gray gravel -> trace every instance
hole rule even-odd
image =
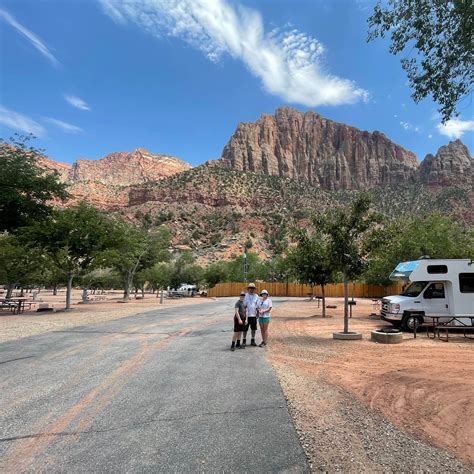
[[[370,410],[339,388],[326,382],[322,376],[313,387],[312,397],[320,401],[323,407],[316,418],[308,418],[307,413],[293,402],[288,400],[289,409],[297,427],[298,436],[306,453],[312,472],[365,472],[470,473],[474,471],[449,453],[420,440],[400,430],[378,413]],[[333,400],[327,405],[326,400]]]

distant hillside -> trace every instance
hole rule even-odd
[[[241,252],[243,243],[250,238],[254,245],[253,249],[265,258],[281,251],[288,239],[291,227],[308,225],[308,218],[313,213],[349,204],[357,196],[357,191],[326,191],[291,179],[241,172],[216,166],[211,163],[172,176],[155,183],[133,186],[128,189],[129,204],[118,213],[129,219],[152,227],[164,223],[174,230],[174,245],[194,251],[204,261],[227,258],[233,253]],[[437,211],[455,215],[474,223],[474,194],[470,186],[436,188],[420,185],[398,186],[377,187],[371,190],[374,197],[374,208],[389,218],[401,216],[419,215]]]

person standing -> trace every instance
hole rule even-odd
[[[257,306],[259,298],[256,291],[256,287],[254,283],[250,283],[248,286],[247,291],[244,302],[246,308],[247,320],[247,324],[244,329],[243,336],[243,346],[246,347],[246,339],[249,326],[251,330],[251,346],[256,346],[255,338],[255,334],[257,329]]]
[[[261,298],[258,302],[257,308],[260,327],[262,337],[262,341],[259,347],[264,347],[267,345],[268,335],[268,329],[270,321],[270,315],[272,308],[272,302],[268,294],[267,290],[263,290],[260,294]]]
[[[240,292],[239,300],[235,303],[234,322],[234,331],[232,339],[231,347],[231,351],[234,351],[236,346],[238,349],[245,348],[245,345],[241,346],[240,342],[241,336],[246,324],[246,310],[245,306],[244,301],[246,295],[245,292]]]

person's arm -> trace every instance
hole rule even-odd
[[[239,324],[243,324],[241,319],[240,317],[238,305],[237,303],[235,306],[235,313],[234,317],[236,317],[238,321]]]

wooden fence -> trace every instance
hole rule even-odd
[[[265,289],[269,292],[270,296],[308,297],[311,293],[311,286],[308,285],[278,282],[256,282],[257,292]],[[401,284],[397,284],[388,286],[364,284],[365,283],[349,283],[349,295],[359,298],[378,298],[389,295],[398,294],[401,292]],[[232,282],[228,283],[220,283],[208,290],[208,296],[213,297],[238,296],[241,291],[245,291],[247,284],[243,282]],[[343,297],[343,283],[326,285],[324,294],[328,297]],[[321,287],[318,286],[313,289],[313,296],[321,296]]]

